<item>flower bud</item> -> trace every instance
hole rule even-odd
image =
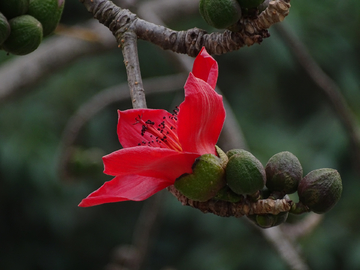
[[[285,194],[290,194],[296,192],[300,181],[303,175],[303,170],[301,165],[297,157],[289,152],[285,151],[276,154],[270,158],[265,168],[266,174],[266,185],[269,190],[273,191],[282,192]]]
[[[246,195],[250,195],[263,188],[266,181],[265,171],[260,161],[255,158],[250,152],[243,150],[232,150],[227,153],[229,159],[225,171],[226,175],[226,179],[227,183],[231,190],[238,194]]]
[[[235,0],[200,0],[199,7],[199,12],[205,21],[210,25],[216,28],[220,29],[224,29],[230,27],[236,23],[241,17],[241,9],[239,3]]]
[[[214,197],[218,192],[222,188],[226,185],[224,174],[224,170],[221,165],[221,160],[214,155],[210,154],[205,154],[196,159],[194,164],[192,168],[194,173],[190,174],[185,174],[176,179],[174,184],[175,188],[179,190],[184,196],[192,200],[203,202],[208,200]]]
[[[342,181],[340,175],[337,171],[333,169],[324,168],[320,169],[314,170],[309,173],[301,180],[298,188],[298,192],[299,198],[301,203],[307,206],[312,211],[319,214],[324,213],[328,211],[337,203],[341,196],[342,190]]]
[[[245,197],[239,195],[235,193],[227,186],[225,186],[218,192],[214,198],[215,200],[228,201],[226,202],[236,203],[240,201],[240,200]]]
[[[276,215],[269,214],[257,215],[253,215],[247,216],[253,223],[262,228],[269,228],[280,225],[286,221],[288,217],[289,212],[282,212]]]

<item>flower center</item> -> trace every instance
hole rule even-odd
[[[181,152],[182,150],[176,130],[177,126],[177,115],[179,110],[177,106],[173,111],[173,114],[163,117],[162,121],[158,124],[148,119],[145,122],[141,115],[135,118],[135,124],[141,124],[142,126],[141,131],[141,135],[145,138],[142,142],[137,144],[139,145],[164,148],[169,148]]]

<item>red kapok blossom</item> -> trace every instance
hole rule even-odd
[[[123,148],[103,157],[104,167],[104,173],[116,177],[107,182],[80,202],[79,206],[86,207],[105,203],[125,201],[129,200],[136,201],[144,200],[161,190],[173,184],[177,178],[185,173],[191,173],[193,164],[196,158],[207,153],[216,155],[215,145],[222,129],[225,118],[225,110],[223,106],[222,97],[214,91],[216,85],[218,73],[218,64],[203,48],[194,61],[193,69],[188,78],[185,85],[185,100],[174,110],[172,114],[164,110],[156,109],[132,109],[118,112],[119,116],[117,131],[118,137]]]

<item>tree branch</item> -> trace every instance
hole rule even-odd
[[[126,65],[128,84],[130,89],[130,93],[132,104],[134,109],[141,108],[147,108],[144,89],[143,86],[140,67],[138,56],[137,45],[137,38],[135,32],[131,31],[126,31],[121,37],[122,50],[124,59],[125,67]]]
[[[206,31],[196,28],[190,29],[186,31],[177,31],[142,20],[128,10],[122,9],[111,2],[107,0],[80,0],[99,22],[103,24],[109,28],[117,39],[120,45],[119,38],[124,31],[128,31],[128,25],[131,25],[139,38],[153,43],[166,50],[171,50],[174,52],[188,55],[194,57],[198,54],[204,45],[209,54],[222,54],[236,50],[244,46],[250,46],[256,43],[261,43],[263,39],[269,37],[267,30],[270,26],[283,20],[289,14],[290,3],[285,0],[277,0],[270,2],[268,7],[255,19],[241,19],[238,23],[241,29],[238,33],[227,30],[223,32],[216,32],[208,34]]]
[[[255,202],[250,202],[246,200],[243,200],[237,203],[233,203],[222,201],[211,200],[204,202],[200,202],[191,200],[182,195],[173,185],[167,188],[184,206],[190,206],[199,210],[204,213],[212,213],[219,216],[224,217],[228,217],[232,216],[237,217],[241,217],[245,215],[264,214],[271,214],[276,215],[282,212],[287,212],[290,210],[293,203],[291,200],[283,199],[279,200],[275,200],[269,199],[259,200]]]

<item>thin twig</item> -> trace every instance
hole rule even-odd
[[[126,31],[121,37],[121,42],[122,46],[121,46],[123,54],[125,66],[126,66],[128,83],[129,87],[132,104],[134,109],[141,108],[147,108],[144,89],[143,86],[140,67],[138,56],[137,45],[137,38],[135,32],[131,31]]]
[[[300,64],[308,74],[313,81],[318,85],[320,90],[323,92],[337,114],[347,133],[353,146],[352,148],[354,152],[355,159],[354,166],[359,172],[360,154],[360,133],[353,113],[350,109],[346,101],[342,95],[340,89],[337,85],[319,66],[309,53],[301,41],[296,38],[294,34],[289,31],[286,27],[280,25],[275,28],[279,33],[281,37],[288,45],[294,55]]]
[[[139,255],[138,259],[135,265],[133,265],[132,270],[136,270],[140,269],[145,260],[150,241],[153,236],[155,224],[159,213],[164,193],[159,193],[149,199],[144,205],[139,216],[133,233],[133,239],[132,244],[137,248]]]
[[[295,270],[308,270],[310,269],[302,257],[300,250],[294,246],[294,243],[287,238],[284,234],[279,227],[274,227],[267,229],[259,229],[264,236],[276,249],[283,260],[289,267],[290,269]]]
[[[321,215],[313,213],[309,213],[301,220],[296,223],[291,224],[287,223],[283,224],[281,227],[282,231],[288,236],[288,238],[294,241],[299,238],[309,234],[320,224],[324,217],[324,215]]]
[[[107,270],[111,270],[115,269],[124,270],[126,269],[131,270],[137,270],[141,269],[146,259],[151,240],[154,238],[156,231],[156,222],[158,218],[164,193],[158,193],[153,196],[144,202],[143,206],[136,222],[135,227],[133,231],[133,236],[132,241],[130,245],[121,245],[115,248],[111,260],[105,268]]]

